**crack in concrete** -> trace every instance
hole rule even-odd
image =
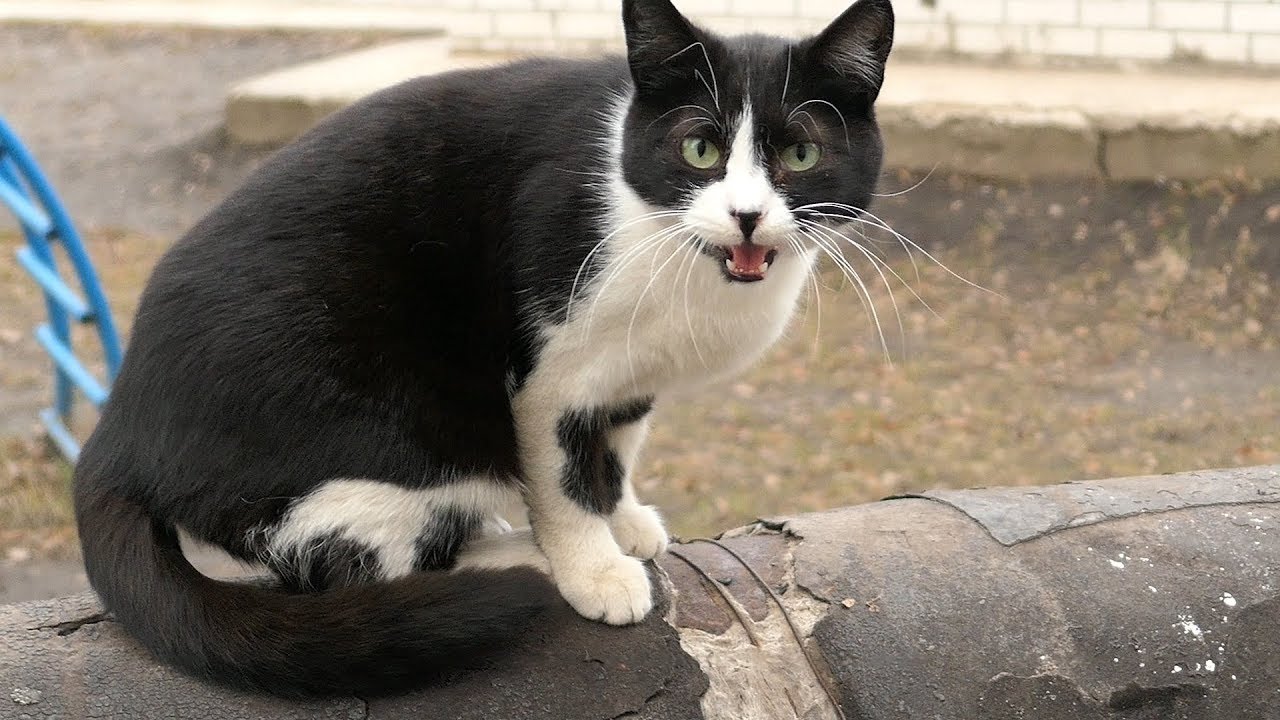
[[[607,720],[622,720],[623,718],[638,717],[640,712],[646,708],[651,702],[664,694],[673,679],[673,675],[668,675],[657,689],[643,700],[637,709],[624,711],[624,712],[606,719]]]
[[[1098,509],[1082,511],[1062,522],[1054,523],[1030,536],[1019,538],[1010,542],[1000,539],[986,523],[963,508],[946,499],[927,495],[908,494],[885,499],[917,499],[930,501],[959,513],[978,526],[996,542],[1005,547],[1013,547],[1020,544],[1035,541],[1057,533],[1075,528],[1106,524],[1131,518],[1165,514],[1211,507],[1245,507],[1278,504],[1274,496],[1265,495],[1256,500],[1239,500],[1215,502],[1205,502],[1166,508],[1142,508],[1127,512],[1113,514]],[[1079,522],[1080,518],[1100,515],[1102,519]],[[1177,497],[1176,493],[1168,493]]]
[[[74,633],[85,626],[113,620],[108,613],[97,613],[81,618],[79,618],[51,625],[38,626],[30,629],[35,630],[55,630],[57,635],[65,637]]]

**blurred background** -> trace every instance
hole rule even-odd
[[[847,255],[864,287],[828,267],[784,340],[752,373],[692,395],[663,399],[636,478],[643,497],[661,506],[675,534],[709,534],[762,517],[826,508],[943,486],[1014,485],[1280,462],[1280,4],[1273,0],[897,0],[897,46],[879,108],[889,153],[874,214],[889,228],[871,229]],[[621,49],[618,0],[182,1],[0,0],[0,111],[40,162],[82,232],[125,338],[141,287],[158,255],[269,154],[330,111],[403,78],[535,53],[592,54]],[[51,401],[51,365],[31,333],[45,313],[42,294],[13,258],[24,237],[0,205],[0,600],[34,599],[81,588],[67,488],[71,468],[43,437],[35,415]],[[713,30],[800,35],[820,29],[847,6],[836,0],[677,0],[678,7]],[[83,437],[95,418],[82,404],[76,427]],[[78,345],[95,358],[90,333],[80,333]]]

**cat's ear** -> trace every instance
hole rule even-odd
[[[675,82],[692,80],[694,76],[693,62],[705,63],[706,54],[695,46],[700,42],[692,26],[669,0],[623,0],[622,7],[629,65],[638,90],[643,93],[662,90]]]
[[[893,44],[894,26],[894,13],[890,0],[858,0],[807,45],[808,58],[815,66],[825,68],[848,80],[862,83],[870,87],[873,95],[877,94],[883,82],[885,66]]]

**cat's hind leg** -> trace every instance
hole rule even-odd
[[[342,479],[329,481],[293,502],[275,526],[264,532],[263,562],[279,576],[286,587],[302,591],[316,591],[374,580],[388,580],[419,571],[448,570],[455,566],[459,551],[468,540],[481,534],[485,523],[513,492],[495,481],[470,479],[430,488],[413,489],[386,482]]]

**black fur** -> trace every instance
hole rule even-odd
[[[620,426],[640,421],[652,411],[654,403],[654,397],[643,397],[610,409],[607,422],[612,426]]]
[[[419,571],[442,570],[452,569],[456,563],[456,557],[462,545],[479,530],[482,520],[479,516],[452,508],[445,508],[434,513],[434,518],[417,540],[417,557],[414,568]]]
[[[640,89],[628,115],[630,131],[624,139],[623,171],[628,182],[647,200],[662,207],[675,205],[701,186],[724,177],[725,165],[703,171],[683,163],[677,150],[682,139],[692,131],[727,149],[745,104],[750,101],[759,143],[769,164],[774,184],[797,205],[841,198],[841,202],[863,208],[870,205],[883,158],[882,143],[873,108],[893,34],[893,15],[889,0],[865,0],[854,5],[818,37],[797,44],[769,36],[746,36],[727,43],[659,7],[664,3],[624,3],[624,17],[629,24],[648,23],[649,32],[629,31],[629,37],[639,37],[630,58]],[[812,172],[787,173],[777,153],[791,144],[810,141],[820,143],[828,160]],[[843,52],[862,53],[881,71],[873,83],[865,81],[841,60]],[[806,104],[798,122],[788,121],[792,109],[814,98],[827,102]],[[716,125],[695,120],[711,109]],[[707,92],[708,85],[715,91],[718,103]]]
[[[396,581],[371,581],[369,549],[334,542],[315,560],[269,558],[263,539],[296,501],[335,478],[370,479],[412,489],[439,487],[461,477],[485,476],[512,485],[523,480],[509,395],[538,364],[538,328],[562,322],[578,269],[604,233],[599,185],[609,108],[639,81],[622,142],[622,175],[643,198],[667,207],[714,176],[682,165],[674,152],[684,102],[710,103],[702,84],[715,66],[723,127],[741,103],[747,74],[763,147],[772,148],[816,136],[837,156],[828,169],[777,180],[797,203],[837,198],[865,208],[880,164],[880,143],[871,108],[879,82],[854,79],[838,61],[851,45],[885,53],[893,22],[888,0],[863,0],[819,40],[794,45],[770,38],[719,39],[687,23],[663,0],[623,0],[631,50],[628,60],[539,60],[414,80],[372,96],[331,117],[275,156],[172,247],[156,268],[141,300],[124,366],[75,471],[75,504],[88,576],[108,610],[156,656],[198,675],[287,696],[401,691],[479,661],[556,597],[548,578],[531,570],[416,574]],[[630,406],[572,413],[561,420],[560,441],[573,459],[563,490],[584,507],[605,514],[618,503],[621,470],[606,441],[608,429],[646,414],[648,400]],[[182,556],[174,534],[177,526],[246,560],[268,561],[289,587],[279,590],[219,582],[200,576]],[[444,515],[421,535],[420,568],[447,568],[479,519]],[[783,106],[819,96],[840,111],[817,105],[802,124],[786,122]],[[785,99],[782,92],[787,55],[794,63]],[[678,52],[690,40],[708,53]]]
[[[373,549],[349,538],[342,537],[335,534],[316,542],[312,552],[291,551],[283,557],[269,561],[268,566],[279,578],[283,587],[295,592],[319,591],[371,582],[381,577],[380,564]]]
[[[376,582],[302,594],[251,585],[216,581],[199,574],[183,556],[175,532],[153,518],[142,503],[111,492],[99,492],[82,486],[76,491],[81,537],[91,581],[116,618],[162,660],[209,679],[285,696],[329,696],[356,693],[387,693],[431,682],[477,665],[554,599],[554,592],[542,574],[529,568],[499,572],[419,573],[391,582]]]
[[[568,412],[558,421],[557,432],[560,445],[570,459],[561,481],[565,495],[589,511],[605,515],[612,512],[622,497],[623,468],[609,442],[609,432],[620,425],[637,422],[651,411],[653,398],[644,398],[611,408]]]

